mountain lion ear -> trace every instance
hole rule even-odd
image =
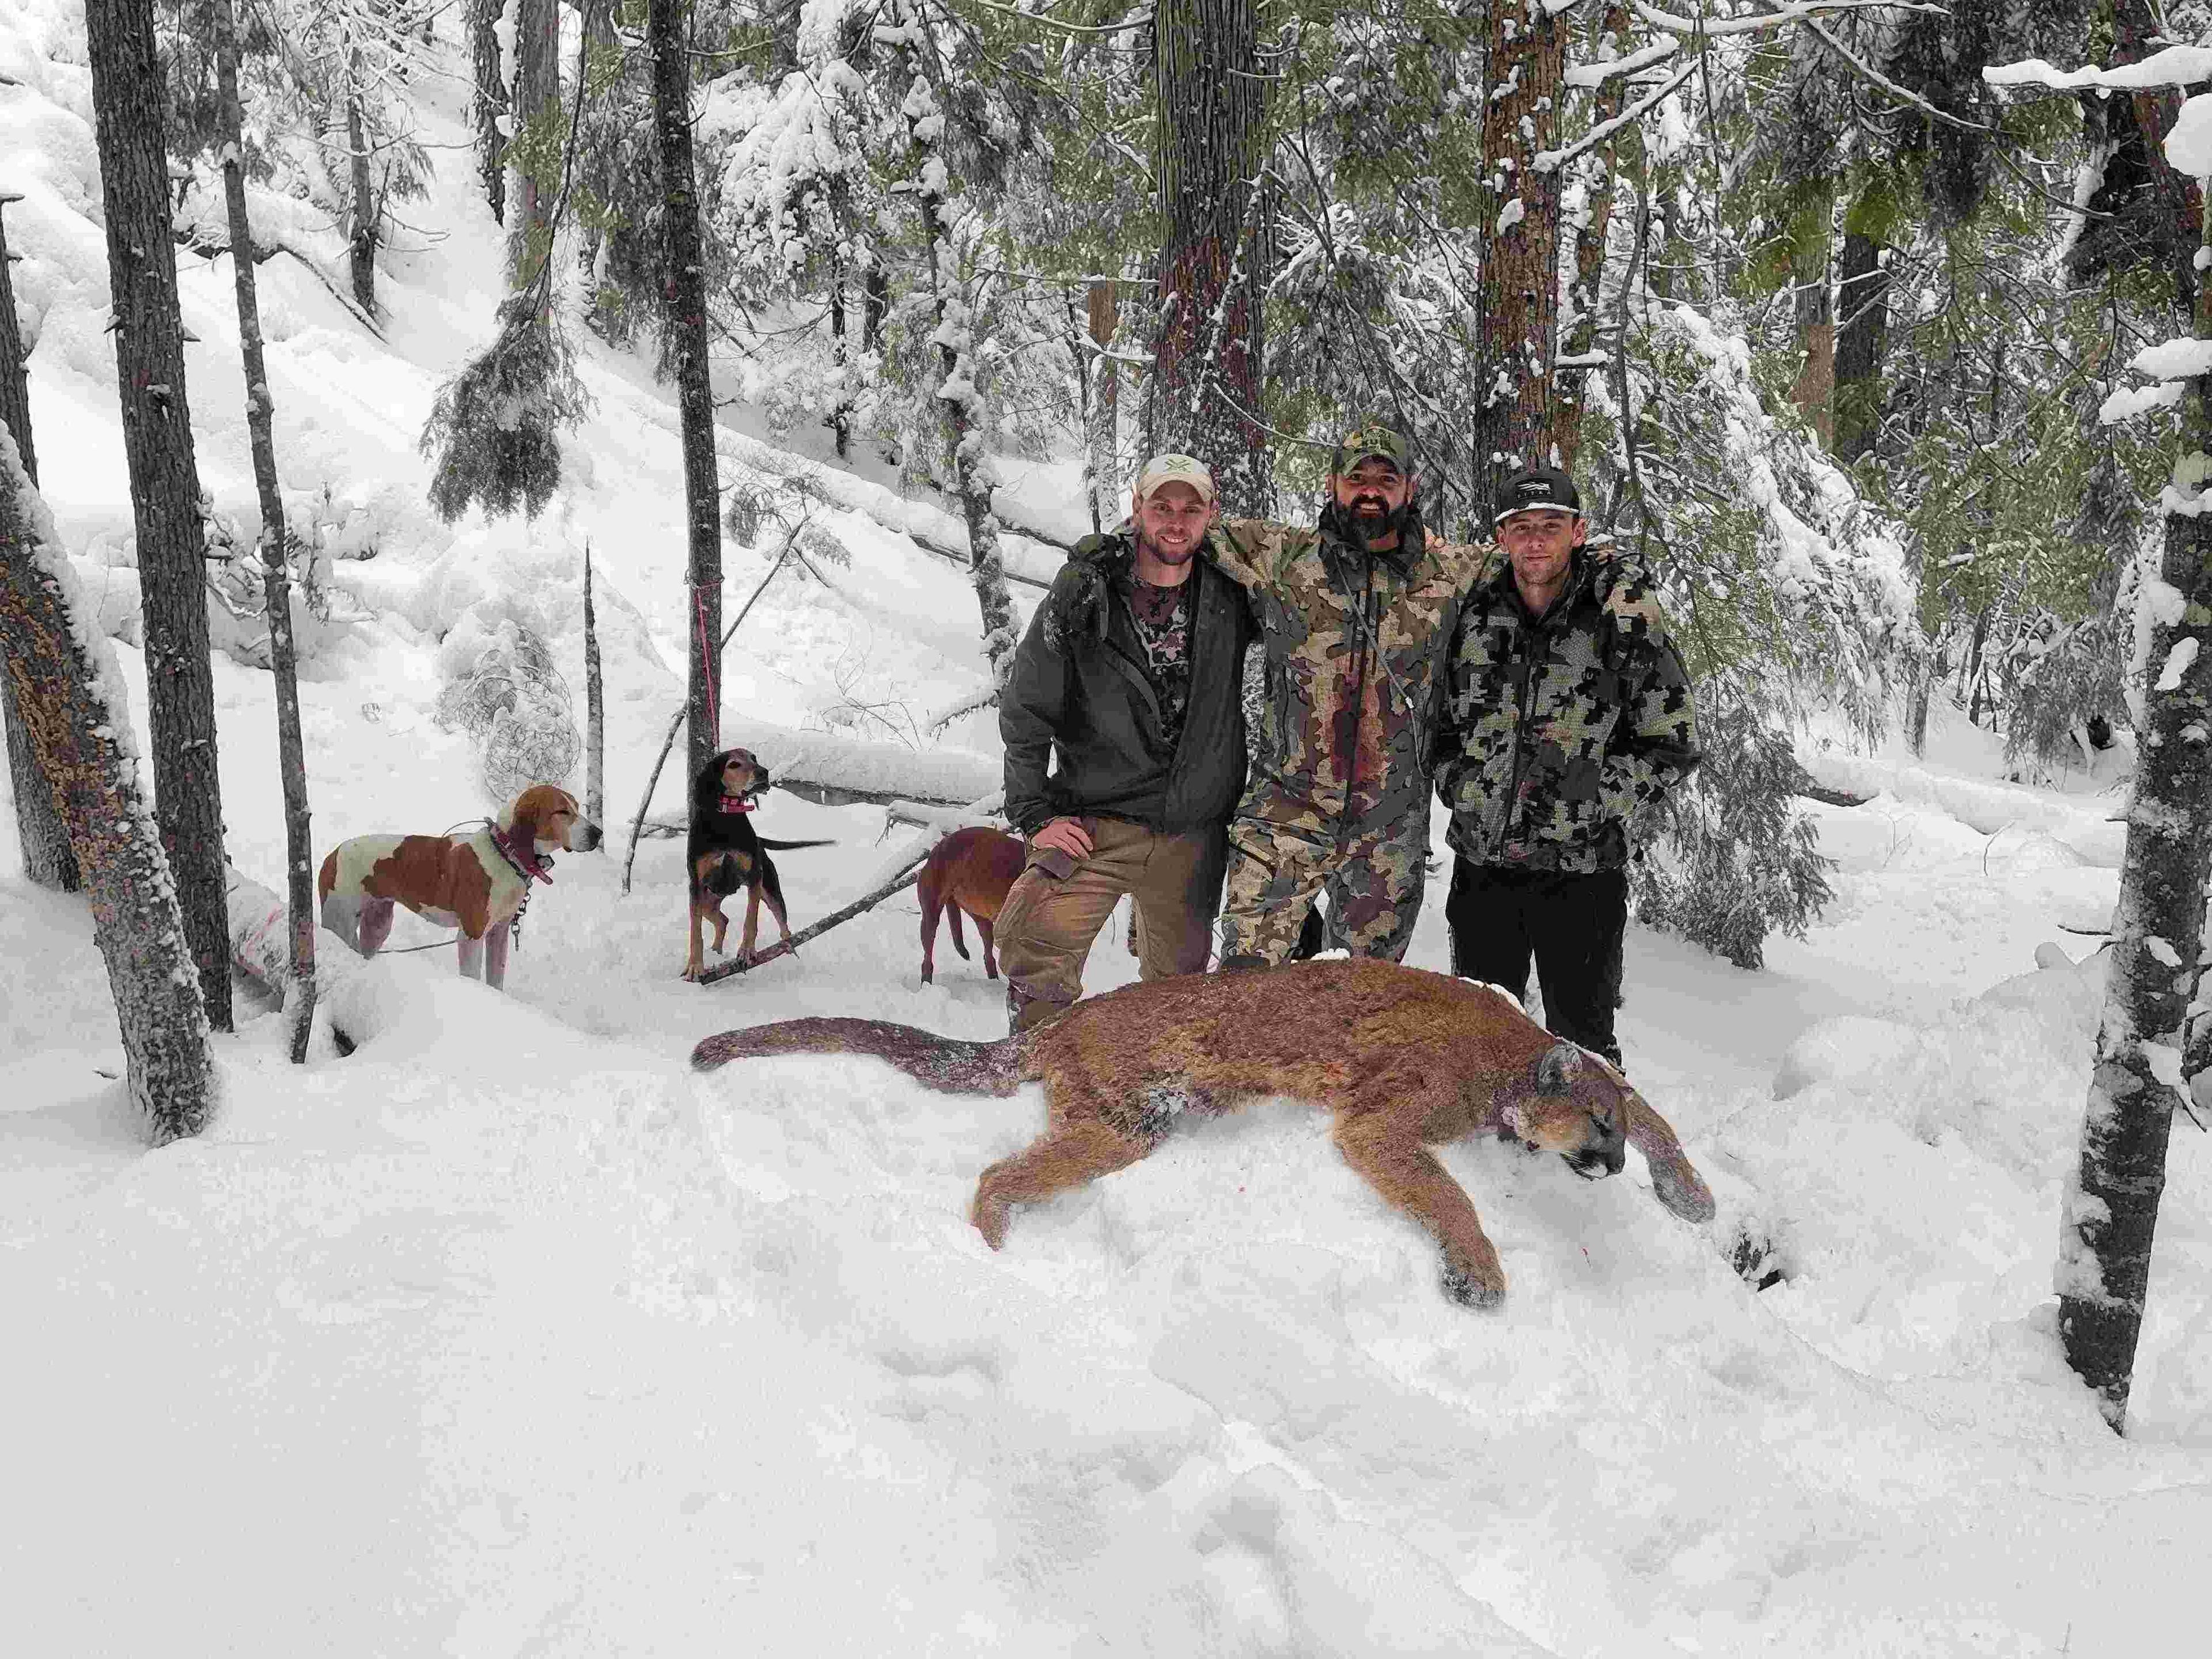
[[[1545,1095],[1559,1096],[1571,1092],[1571,1083],[1580,1070],[1581,1051],[1576,1045],[1564,1041],[1556,1043],[1536,1061],[1534,1074],[1534,1085],[1538,1091]]]

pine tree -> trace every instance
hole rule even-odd
[[[470,107],[479,178],[495,221],[505,224],[506,185],[503,155],[507,143],[499,124],[507,107],[501,49],[496,31],[504,0],[468,0],[467,22],[471,54],[472,88]]]
[[[13,439],[0,434],[0,662],[71,838],[117,1008],[130,1092],[156,1145],[201,1131],[212,1114],[216,1087],[201,968],[196,962],[158,829],[143,793],[144,768],[131,742],[119,672],[76,585],[46,510],[24,470]]]
[[[231,1006],[222,813],[203,562],[205,542],[186,395],[162,118],[163,87],[155,44],[151,0],[88,0],[88,44],[115,321],[118,381],[137,541],[157,811],[209,1018],[220,1030],[231,1029]]]
[[[52,787],[40,769],[27,730],[16,707],[12,682],[0,675],[0,726],[3,726],[18,832],[27,874],[35,884],[64,891],[77,891],[81,880],[65,827],[57,812]],[[35,486],[37,476],[30,422],[26,358],[15,301],[4,224],[4,206],[21,198],[15,194],[0,194],[0,423],[14,436],[27,477]]]
[[[289,544],[274,453],[271,399],[263,346],[244,172],[237,24],[232,0],[212,0],[224,142],[223,161],[252,456],[262,518],[259,538],[279,741],[280,769],[286,817],[289,960],[286,999],[292,1060],[301,1064],[307,1057],[315,1000],[314,957],[318,926],[289,571]]]
[[[708,361],[708,333],[703,249],[690,112],[690,70],[683,25],[687,8],[681,0],[649,0],[647,27],[664,214],[663,298],[682,422],[689,549],[687,568],[689,650],[687,776],[697,776],[719,748],[720,651],[722,574],[717,450]]]
[[[1158,330],[1146,404],[1146,448],[1193,453],[1212,468],[1225,512],[1270,517],[1274,500],[1273,463],[1263,414],[1263,296],[1271,274],[1272,249],[1261,175],[1267,155],[1266,71],[1258,53],[1257,9],[1249,0],[1165,0],[1156,9],[1154,28],[1158,111],[1155,167],[1163,233],[1158,267]]]

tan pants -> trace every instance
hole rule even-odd
[[[1140,976],[1146,980],[1206,970],[1209,958],[1212,921],[1218,908],[1226,854],[1225,828],[1179,835],[1164,835],[1121,819],[1084,819],[1092,836],[1093,853],[1062,880],[1039,866],[1036,848],[1011,890],[996,922],[996,950],[1007,981],[1010,1021],[1013,1030],[1024,1030],[1071,1006],[1082,994],[1082,969],[1093,942],[1123,893],[1134,895]]]

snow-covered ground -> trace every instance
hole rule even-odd
[[[2212,1519],[2212,1148],[2177,1134],[2128,1441],[2109,1435],[2057,1355],[2049,1265],[2086,1087],[2096,973],[2033,966],[2042,945],[2086,958],[2114,900],[2119,842],[2107,777],[2009,784],[1988,738],[1952,720],[1923,760],[1808,748],[1822,781],[1875,799],[1814,812],[1840,871],[1827,916],[1752,974],[1637,929],[1622,1031],[1634,1073],[1717,1191],[1719,1218],[1693,1229],[1652,1203],[1642,1164],[1597,1185],[1495,1145],[1448,1149],[1511,1276],[1503,1311],[1470,1314],[1438,1293],[1433,1247],[1340,1164],[1315,1113],[1286,1102],[1191,1129],[1146,1163],[1025,1216],[994,1256],[963,1219],[976,1173],[1034,1133],[1039,1103],[934,1097],[863,1060],[763,1060],[696,1079],[683,1062],[702,1034],[811,1012],[883,1016],[976,1037],[1003,1030],[999,988],[945,951],[923,988],[910,894],[757,973],[704,991],[679,982],[685,914],[675,844],[648,840],[624,896],[619,855],[566,857],[533,906],[505,997],[460,981],[434,951],[366,969],[380,1033],[349,1058],[289,1067],[265,1013],[221,1043],[225,1105],[210,1134],[150,1153],[125,1112],[113,1015],[82,906],[30,888],[0,832],[0,1581],[9,1654],[696,1654],[2169,1656],[2201,1650],[2193,1577]],[[466,740],[432,722],[438,690],[486,626],[524,620],[580,665],[578,565],[586,538],[608,584],[609,816],[624,828],[680,690],[683,527],[673,404],[639,360],[588,353],[596,407],[556,510],[535,524],[436,526],[413,442],[438,381],[489,331],[496,234],[453,166],[386,270],[389,345],[371,339],[295,259],[261,267],[287,478],[341,503],[340,614],[303,686],[317,845],[374,830],[434,830],[483,811]],[[129,569],[83,73],[57,0],[0,0],[0,118],[19,290],[40,331],[32,392],[45,480],[70,543],[94,571]],[[773,584],[729,653],[730,716],[892,741],[981,682],[975,602],[957,569],[881,527],[883,477],[834,485],[875,510],[830,515],[852,563]],[[223,658],[216,678],[232,856],[273,881],[283,844],[268,678]],[[201,468],[225,508],[251,514],[227,264],[185,273]],[[851,896],[884,859],[882,813],[771,796],[763,832],[837,842],[780,861],[799,925]],[[764,478],[796,462],[732,428],[725,459]],[[459,82],[425,90],[431,139],[459,141]],[[1094,988],[1134,972],[1112,928],[1092,955]],[[1431,908],[1411,959],[1443,966],[1442,915]],[[732,606],[767,564],[732,550]],[[1024,484],[1032,520],[1050,512],[1052,478]],[[949,739],[988,756],[988,716]],[[395,946],[440,937],[403,915]]]

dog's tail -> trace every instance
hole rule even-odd
[[[799,840],[796,841],[779,840],[758,837],[758,845],[771,850],[796,850],[837,844],[834,840]]]
[[[861,1018],[810,1017],[716,1034],[702,1040],[692,1051],[693,1069],[708,1071],[737,1058],[797,1054],[862,1054],[879,1058],[936,1091],[956,1094],[1007,1096],[1019,1088],[1019,1039],[1011,1036],[989,1042],[948,1038],[902,1024]]]

